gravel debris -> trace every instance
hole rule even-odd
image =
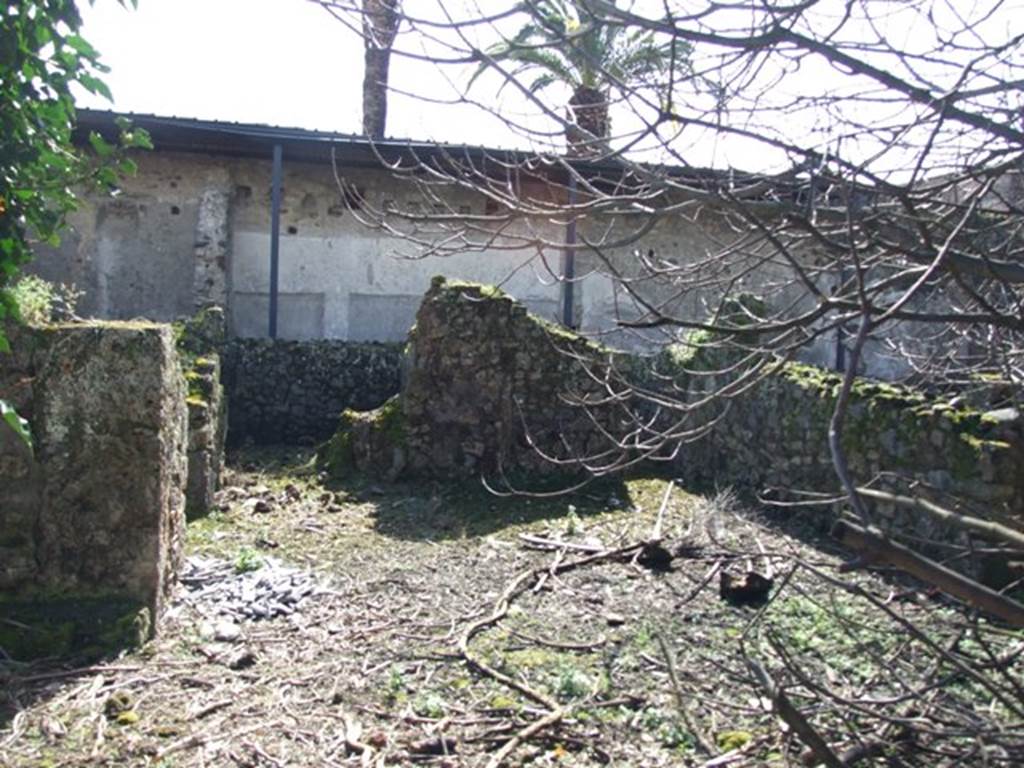
[[[182,588],[182,600],[203,612],[236,620],[262,620],[291,615],[300,609],[306,599],[324,591],[316,575],[311,572],[284,566],[273,558],[263,557],[257,569],[239,573],[234,564],[223,560],[195,555],[187,558],[180,577]]]

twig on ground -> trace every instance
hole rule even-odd
[[[602,647],[607,644],[607,639],[602,637],[593,642],[587,643],[566,643],[547,640],[514,630],[509,631],[514,636],[540,645],[562,650],[583,652],[587,652]]]
[[[717,751],[700,729],[692,717],[676,671],[675,660],[670,648],[662,635],[658,634],[656,638],[664,659],[677,704],[677,709],[686,727],[703,751],[710,756],[715,755]]]
[[[762,666],[752,659],[748,659],[748,665],[758,683],[763,689],[772,703],[774,710],[811,751],[817,763],[823,763],[830,768],[845,768],[843,763],[803,715],[789,700],[783,691]]]
[[[528,588],[529,583],[546,575],[551,577],[592,564],[628,558],[643,548],[643,542],[613,549],[600,551],[578,559],[523,571],[511,580],[496,600],[490,613],[468,625],[459,637],[457,645],[460,655],[471,668],[520,693],[545,708],[546,714],[521,730],[489,761],[488,766],[498,766],[521,743],[536,733],[564,718],[567,712],[555,699],[496,669],[470,652],[469,643],[475,635],[498,623],[507,615],[511,603]]]
[[[661,505],[660,505],[650,539],[653,542],[659,542],[662,537],[663,522],[665,513],[669,503],[672,492],[674,489],[674,481],[670,480],[667,484]]]

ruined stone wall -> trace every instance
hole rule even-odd
[[[573,471],[572,459],[605,455],[609,462],[621,455],[607,435],[625,438],[624,406],[653,417],[652,406],[627,398],[583,411],[569,402],[626,391],[619,385],[606,390],[600,379],[609,362],[645,386],[678,399],[706,385],[707,377],[692,371],[720,369],[690,355],[640,359],[617,354],[529,315],[524,307],[493,288],[437,279],[424,299],[410,341],[408,372],[401,396],[370,413],[346,412],[337,433],[321,452],[323,463],[334,472],[358,470],[386,476],[422,475],[446,477],[481,474],[500,483],[500,472],[542,474]],[[908,490],[954,508],[960,502],[973,513],[1024,527],[1024,433],[1019,416],[1011,409],[983,412],[927,400],[922,394],[862,380],[855,387],[844,436],[849,462],[857,481],[906,494]],[[792,363],[754,387],[726,401],[714,401],[699,423],[719,419],[707,436],[682,448],[674,466],[686,481],[799,500],[798,490],[835,496],[839,489],[827,443],[828,429],[840,377],[810,366]],[[911,535],[949,540],[957,537],[920,513],[872,503],[884,520]],[[827,528],[838,511],[825,509],[820,520]],[[725,354],[721,348],[706,347],[693,354]],[[548,461],[535,448],[564,463]],[[652,419],[652,428],[668,425]]]
[[[161,612],[181,558],[183,547],[186,423],[184,384],[170,327],[142,323],[112,324],[74,325],[12,330],[13,354],[0,358],[0,397],[11,402],[30,420],[35,447],[31,451],[7,428],[0,429],[0,616],[7,618],[0,642],[10,654],[35,651],[61,653],[69,648],[115,640],[109,633],[147,635]],[[38,638],[35,611],[40,604],[64,606],[78,618],[64,619]],[[44,648],[43,635],[53,644]]]
[[[226,331],[224,313],[219,306],[211,306],[198,312],[187,320],[175,324],[176,347],[180,356],[187,389],[186,403],[188,415],[188,479],[186,491],[186,511],[189,519],[204,515],[212,508],[214,493],[218,490],[223,469],[227,427],[227,401],[222,381],[220,352],[224,345]]]
[[[188,479],[186,491],[186,510],[189,518],[205,515],[213,506],[215,493],[218,489],[224,466],[224,455],[227,425],[227,406],[221,379],[220,358],[217,354],[195,358],[186,374],[186,381],[188,388],[186,403],[188,415]]]
[[[228,436],[233,445],[249,441],[261,444],[311,442],[327,439],[334,431],[339,415],[347,408],[368,411],[399,391],[402,355],[401,346],[385,344],[363,344],[340,341],[293,341],[258,339],[233,339],[222,349],[223,380],[228,400]]]
[[[844,429],[844,444],[852,474],[858,482],[885,490],[929,498],[951,508],[962,502],[974,514],[1024,528],[1024,427],[1016,410],[1009,408],[985,412],[932,401],[913,391],[862,380],[855,384]],[[827,441],[829,424],[841,378],[812,366],[793,364],[732,401],[713,431],[681,452],[677,466],[686,479],[720,487],[735,486],[755,494],[800,501],[794,490],[834,494],[840,490]],[[914,535],[947,540],[955,535],[919,512],[868,501],[884,521]]]
[[[413,474],[450,477],[485,474],[495,481],[499,475],[573,473],[580,471],[574,460],[583,455],[593,456],[608,447],[606,438],[595,424],[601,424],[613,434],[621,430],[616,407],[594,408],[590,414],[569,404],[566,398],[598,398],[602,386],[587,375],[581,361],[600,367],[609,352],[596,344],[529,314],[527,308],[495,288],[437,278],[424,298],[410,336],[406,377],[400,398],[367,417],[347,412],[342,429],[322,454],[335,472],[351,467],[382,474]]]

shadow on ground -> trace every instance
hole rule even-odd
[[[63,691],[93,677],[108,663],[118,658],[122,654],[112,651],[104,654],[67,654],[63,656],[41,658],[28,662],[7,659],[0,661],[0,731],[9,727],[16,716],[38,704],[49,701]],[[5,765],[0,757],[0,765]]]
[[[339,502],[371,505],[375,532],[388,537],[408,541],[439,541],[487,536],[512,526],[521,526],[576,515],[580,520],[613,510],[630,509],[634,502],[623,477],[594,479],[573,492],[565,492],[581,482],[579,477],[511,478],[509,483],[488,485],[479,477],[439,481],[416,480],[388,482],[355,473],[338,480],[318,473],[315,461],[315,449],[268,446],[240,451],[229,458],[229,463],[249,472],[298,480],[305,478],[336,495]],[[507,493],[510,482],[519,493]]]
[[[581,520],[612,510],[628,508],[633,504],[628,489],[621,479],[596,481],[573,493],[550,495],[558,486],[548,485],[546,490],[511,496],[494,495],[478,480],[428,485],[393,486],[388,497],[380,499],[373,514],[376,530],[383,535],[404,540],[443,540],[482,537],[498,532],[510,526],[522,526],[555,519],[563,520],[574,516]]]

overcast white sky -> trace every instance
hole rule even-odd
[[[362,40],[318,5],[308,0],[139,0],[138,10],[125,10],[114,0],[95,0],[94,7],[81,0],[85,37],[97,47],[112,70],[106,79],[114,94],[116,110],[360,133],[361,122]],[[388,134],[393,137],[492,146],[529,146],[530,142],[507,128],[500,120],[468,105],[435,105],[393,92],[389,101]],[[793,159],[757,143],[724,140],[718,131],[699,132],[689,125],[684,138],[673,139],[673,148],[695,165],[726,165],[753,170],[786,167]],[[431,64],[393,56],[391,85],[432,98],[449,99],[465,86],[472,69],[442,73]],[[948,0],[936,6],[948,15],[968,6],[985,20],[975,31],[999,42],[1012,34],[1024,9],[1022,0],[999,3],[999,13],[985,17],[989,0]],[[901,21],[901,3],[879,4],[885,23],[910,47],[918,39],[927,46],[934,38],[921,16],[910,10]],[[801,113],[800,118],[789,112],[766,119],[791,139],[802,130],[810,141],[829,141],[827,121],[820,112]],[[813,94],[829,93],[837,75],[814,60],[787,73],[785,86]],[[453,9],[465,3],[474,17],[508,7],[512,0],[445,0]],[[482,77],[470,94],[494,108],[497,77]],[[817,9],[824,20],[846,8],[842,0],[824,0]],[[501,109],[507,116],[517,104],[513,87],[504,89]],[[630,116],[612,111],[614,132],[629,131]],[[429,16],[437,0],[413,0],[410,7]],[[111,109],[110,103],[95,97],[84,97],[81,105]],[[548,130],[555,131],[547,150],[562,145],[555,123],[548,120]],[[873,28],[855,22],[849,30],[873,37]],[[551,93],[551,104],[564,104],[566,94]],[[765,95],[785,93],[780,82],[767,89]],[[400,47],[419,44],[420,38],[403,37]],[[545,124],[533,116],[530,128],[544,130]],[[661,8],[661,0],[637,0],[638,4],[653,3]],[[870,124],[873,119],[866,112],[856,117]],[[526,103],[519,101],[517,110],[521,115]]]
[[[140,113],[257,123],[355,133],[361,133],[362,39],[315,3],[304,0],[139,0],[137,11],[123,8],[116,0],[96,0],[94,5],[79,2],[84,22],[83,34],[101,53],[111,72],[104,77],[114,96],[113,106],[102,98],[83,93],[80,106]],[[500,102],[502,112],[542,133],[532,139],[510,130],[501,120],[470,105],[432,104],[393,91],[389,100],[388,135],[394,137],[500,147],[553,149],[562,145],[561,130],[554,121],[544,121],[508,87],[497,97],[497,77],[481,77],[470,94],[493,108]],[[392,58],[391,86],[433,98],[453,99],[468,81],[474,67],[459,71],[397,56]],[[726,156],[710,142],[701,140],[686,153],[697,166],[726,162],[742,168],[764,162],[763,147],[756,158]],[[453,9],[462,3],[492,12],[509,6],[509,0],[445,0]],[[629,125],[631,114],[613,107],[613,124],[618,131]],[[569,95],[551,91],[551,104],[563,104]],[[435,3],[418,0],[417,10],[427,14]],[[403,46],[417,45],[417,38],[403,37]],[[517,30],[521,20],[512,19],[507,33]],[[554,132],[549,142],[542,145],[545,130]],[[660,160],[660,153],[644,159]]]
[[[116,110],[259,123],[358,133],[361,129],[362,40],[318,6],[306,0],[140,0],[138,10],[126,10],[113,0],[98,0],[93,8],[81,2],[85,36],[101,53],[112,72],[105,77],[114,94]],[[468,108],[430,107],[415,99],[394,95],[389,102],[388,133],[395,136],[504,146],[515,139],[496,122]],[[428,65],[395,59],[392,66],[392,82],[423,93],[440,94],[449,92],[441,75]],[[82,106],[112,108],[104,99],[82,98]]]

